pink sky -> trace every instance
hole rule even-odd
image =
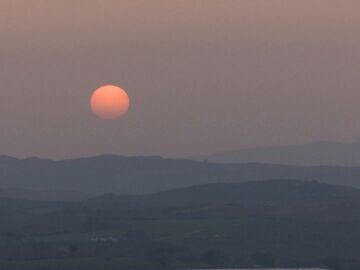
[[[60,158],[109,153],[130,155],[141,154],[158,154],[168,156],[183,156],[213,152],[225,149],[310,142],[320,140],[356,141],[360,138],[359,114],[360,86],[360,1],[287,1],[264,0],[180,1],[88,1],[8,1],[4,0],[0,12],[0,31],[2,39],[0,45],[0,138],[1,154]],[[110,122],[98,119],[91,114],[88,103],[92,91],[99,86],[108,83],[117,84],[126,89],[133,101],[128,116],[118,121]]]

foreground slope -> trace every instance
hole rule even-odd
[[[78,203],[40,202],[9,199],[0,208],[0,214],[7,217],[0,226],[0,265],[7,269],[65,269],[69,270],[88,269],[162,269],[223,268],[249,267],[253,265],[268,267],[330,266],[334,269],[360,269],[360,258],[358,252],[360,248],[360,191],[354,188],[325,184],[313,181],[287,180],[269,180],[255,182],[208,184],[145,195],[120,195],[108,194]]]

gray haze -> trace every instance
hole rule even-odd
[[[158,154],[166,156],[184,156],[204,154],[228,149],[304,143],[319,140],[355,141],[360,138],[359,114],[360,86],[360,1],[287,1],[230,1],[161,1],[118,1],[72,0],[52,1],[38,0],[20,1],[2,0],[0,11],[0,115],[0,153],[21,157],[32,156],[60,158],[108,153],[131,155],[146,154]],[[89,110],[88,100],[92,90],[105,83],[118,84],[127,90],[132,100],[131,110],[125,118],[115,121],[98,120]]]
[[[279,164],[309,166],[360,166],[360,143],[348,143],[350,144],[331,142],[315,142],[310,144],[284,146],[274,147],[254,148],[226,151],[199,157],[195,157],[196,160],[206,160],[210,162],[229,163],[256,163]]]

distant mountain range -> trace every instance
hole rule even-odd
[[[242,182],[258,180],[281,179],[317,180],[322,182],[356,187],[360,187],[360,167],[296,166],[251,163],[241,164],[219,164],[201,161],[174,159],[166,159],[159,157],[128,157],[108,155],[94,157],[57,161],[36,158],[18,159],[5,156],[0,157],[0,186],[1,192],[14,193],[9,197],[32,198],[39,196],[39,198],[53,197],[57,200],[62,199],[70,201],[76,200],[73,195],[85,198],[89,195],[99,195],[110,192],[118,194],[136,194],[149,193],[202,184],[233,182]],[[13,189],[23,189],[22,194],[18,191]],[[30,190],[28,195],[24,194],[25,190]]]
[[[307,166],[360,166],[360,143],[349,143],[351,144],[323,141],[325,142],[317,142],[306,144],[274,147],[254,148],[226,151],[195,158],[197,160],[207,160],[211,162],[226,163],[245,163],[254,162],[259,163],[278,164]]]

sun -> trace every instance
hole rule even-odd
[[[130,100],[128,95],[125,90],[117,86],[113,85],[104,85],[95,90],[92,95],[90,101],[91,110],[99,117],[105,119],[115,119],[119,118],[123,116],[128,112],[130,104]]]

